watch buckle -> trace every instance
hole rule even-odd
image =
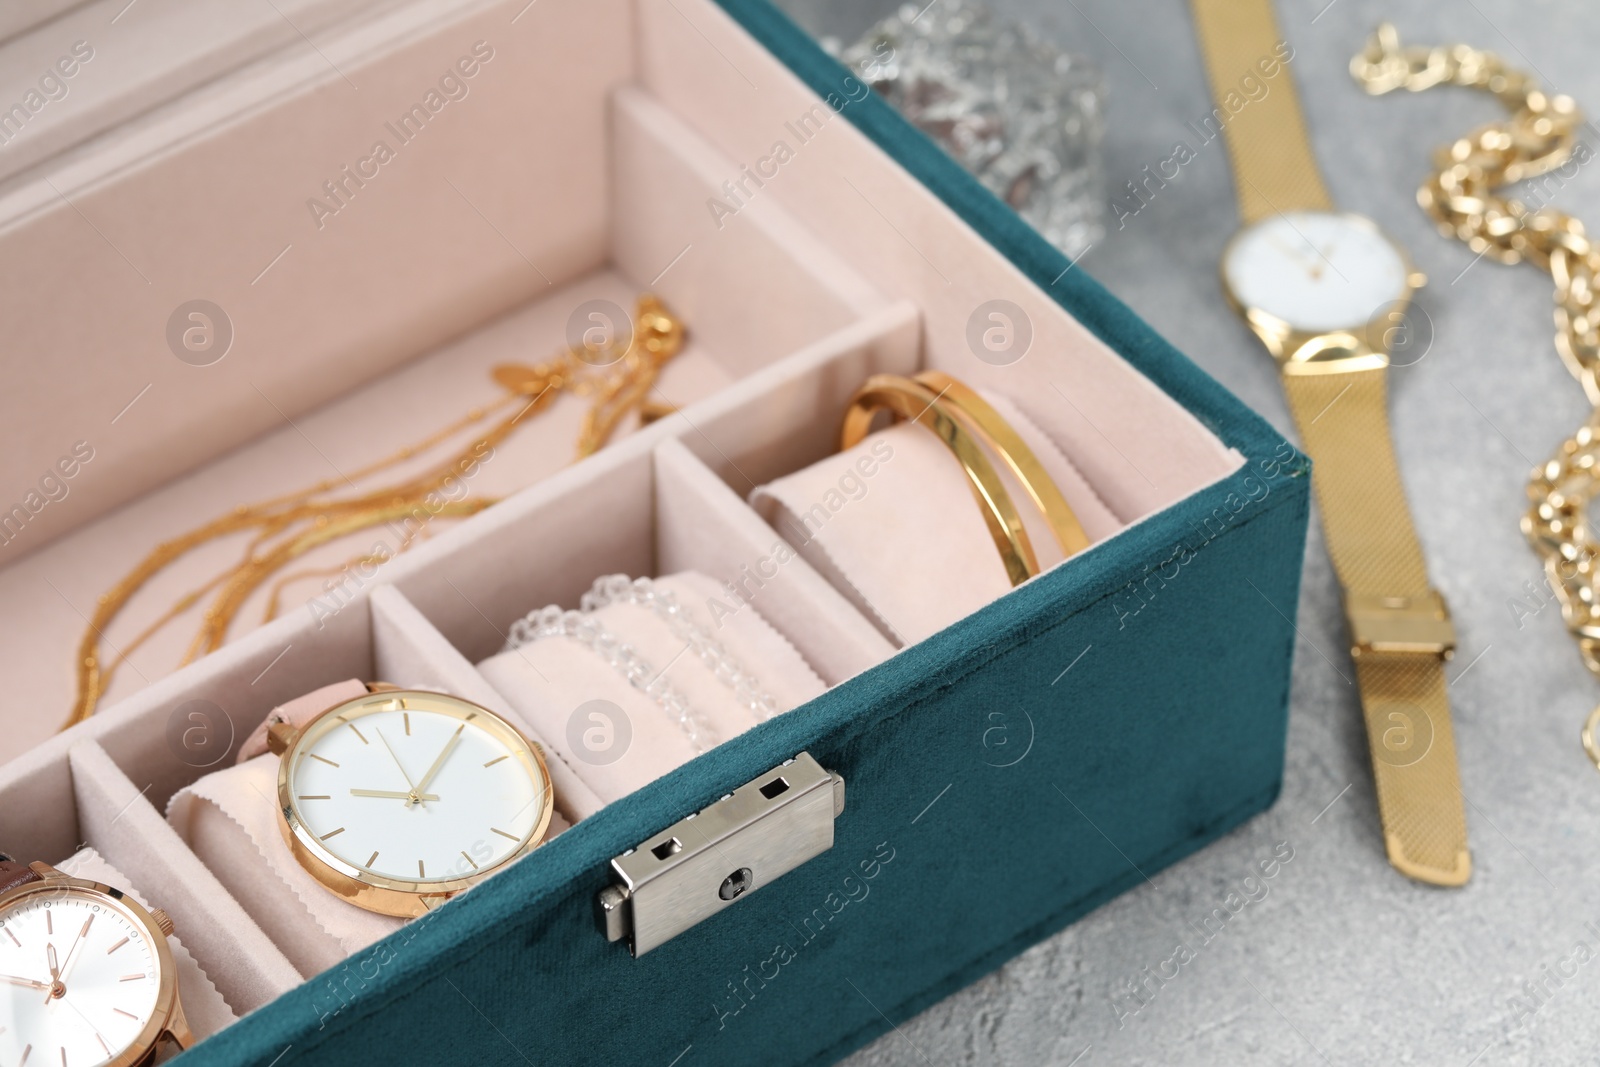
[[[1365,654],[1423,654],[1448,659],[1453,655],[1456,645],[1456,635],[1448,608],[1440,593],[1431,589],[1417,596],[1390,596],[1367,594],[1352,594],[1347,598],[1346,611],[1352,637],[1352,656],[1359,657]]]

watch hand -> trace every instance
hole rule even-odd
[[[431,782],[460,741],[465,724],[463,722],[457,729],[416,788],[419,791],[426,788]]]
[[[92,913],[86,920],[70,947],[65,961],[56,980],[59,983],[64,984],[67,975],[73,966],[78,955],[77,951],[86,935],[93,920]]]
[[[0,975],[0,981],[9,982],[15,984],[27,986],[39,989],[49,989],[51,984],[32,979],[9,975]]]
[[[418,801],[439,800],[438,794],[426,794],[395,791],[356,789],[351,789],[350,792],[352,796],[410,800],[414,795]]]
[[[1308,261],[1302,250],[1294,247],[1288,246],[1279,241],[1274,235],[1268,234],[1266,238],[1268,242],[1286,255],[1303,263]]]
[[[407,806],[410,807],[410,797],[418,795],[419,789],[411,780],[403,765],[380,729],[375,727],[375,731],[394,761],[408,785],[410,793],[407,797]]]
[[[51,977],[51,983],[46,987],[47,991],[46,1005],[55,997],[55,991],[59,985],[59,975],[60,971],[57,954],[53,943],[47,943],[47,961]]]
[[[1331,258],[1337,246],[1337,241],[1329,243],[1326,249],[1320,249],[1313,246],[1313,250],[1317,253],[1320,262],[1313,264],[1311,276],[1314,281],[1321,281],[1325,268],[1333,266]]]
[[[1277,240],[1275,236],[1268,234],[1267,241],[1286,255],[1298,261],[1304,268],[1310,280],[1317,282],[1321,280],[1325,267],[1329,262],[1326,255],[1313,242],[1301,235],[1301,244],[1291,247]]]

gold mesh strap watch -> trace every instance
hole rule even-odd
[[[1332,561],[1342,586],[1388,857],[1395,868],[1415,880],[1448,887],[1466,883],[1472,870],[1443,668],[1456,642],[1445,600],[1430,585],[1396,464],[1387,415],[1385,329],[1401,317],[1422,280],[1399,247],[1363,216],[1335,211],[1318,172],[1288,64],[1294,54],[1280,36],[1269,0],[1191,0],[1217,106],[1213,118],[1226,135],[1244,226],[1229,243],[1220,266],[1228,297],[1281,365],[1288,402],[1314,466],[1314,483]]]

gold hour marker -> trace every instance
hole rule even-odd
[[[296,798],[301,801],[316,800],[322,800],[331,799],[331,795],[301,795]]]
[[[340,827],[320,837],[319,839],[325,841],[345,831],[346,827]]]
[[[20,942],[16,937],[15,933],[7,928],[6,932],[13,942],[15,946],[21,948]]]
[[[122,976],[118,981],[122,982],[136,981],[145,979],[147,976],[141,973]]]
[[[19,1063],[19,1067],[26,1064],[32,1050],[32,1045],[28,1044],[24,1049]]]
[[[375,850],[366,862],[366,866],[370,868],[374,865],[379,854],[379,851]]]
[[[362,742],[364,744],[369,744],[368,740],[365,737],[355,725],[353,722],[347,722],[347,724],[350,728]]]
[[[410,723],[409,712],[403,713],[404,725],[404,731],[407,736],[410,736],[411,732],[411,727]]]
[[[47,934],[53,935],[53,917],[51,912],[47,906],[46,911]]]
[[[109,948],[108,949],[106,954],[109,955],[120,949],[124,945],[128,943],[128,938],[124,937]]]
[[[311,758],[316,759],[329,765],[338,768],[340,764],[316,753],[307,753]]]
[[[466,722],[470,722],[477,717],[477,712],[470,712],[465,716],[464,721]]]
[[[111,1050],[109,1046],[102,1035],[96,1032],[96,1036],[108,1056],[111,1054]]]
[[[419,878],[426,878],[424,861],[419,859],[418,864]]]
[[[129,1018],[137,1019],[138,1016],[119,1008],[113,1008],[114,1012]]]
[[[520,841],[521,839],[517,836],[497,828],[491,827],[491,831],[499,835],[514,841]]]
[[[470,856],[463,850],[461,854],[464,860],[475,870],[479,869],[478,865],[474,862]]]
[[[484,763],[483,766],[487,768],[492,766],[508,758],[508,755],[502,755]]]

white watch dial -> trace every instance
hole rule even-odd
[[[548,789],[520,734],[492,713],[455,698],[408,691],[378,694],[347,705],[313,722],[285,756],[289,803],[307,837],[330,858],[363,874],[412,883],[444,882],[474,877],[514,856],[545,822]]]
[[[106,1063],[137,1041],[156,1010],[161,979],[160,958],[151,941],[153,934],[109,898],[85,890],[68,889],[27,894],[0,913],[0,1063],[68,1064],[77,1067]]]
[[[1300,331],[1318,333],[1363,327],[1388,305],[1407,296],[1409,268],[1402,252],[1370,221],[1359,215],[1318,212],[1293,212],[1265,219],[1240,232],[1228,247],[1223,260],[1223,274],[1231,294],[1246,310],[1260,309]]]

